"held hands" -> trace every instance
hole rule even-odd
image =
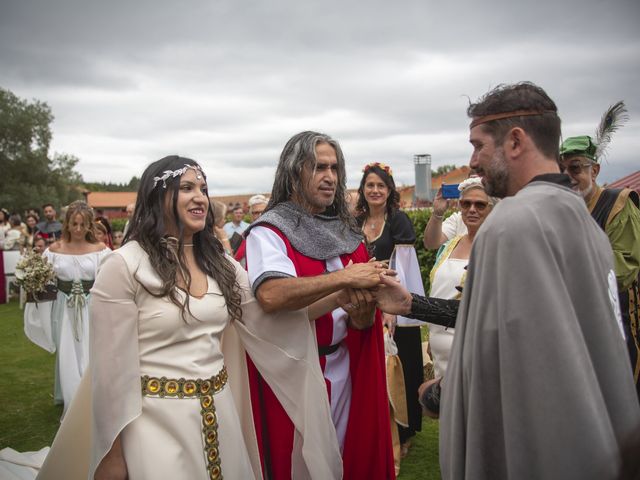
[[[371,327],[375,319],[375,308],[376,304],[374,296],[370,291],[363,289],[354,289],[348,288],[341,291],[338,295],[336,302],[349,314],[349,326],[356,329],[361,330]]]
[[[340,273],[343,278],[344,286],[354,289],[359,289],[374,288],[380,284],[380,273],[385,272],[392,274],[396,273],[392,270],[388,270],[388,263],[373,258],[367,263],[353,263],[351,260]]]
[[[397,315],[405,315],[410,313],[412,298],[410,293],[402,286],[398,280],[382,273],[380,276],[380,285],[375,294],[377,305],[379,309],[388,314]]]

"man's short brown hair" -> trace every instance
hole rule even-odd
[[[560,127],[561,121],[557,114],[557,107],[543,89],[530,82],[522,82],[511,85],[499,85],[479,99],[477,103],[470,104],[467,110],[468,116],[473,119],[503,113],[522,111],[537,111],[542,113],[537,115],[515,116],[507,118],[492,120],[482,124],[484,131],[491,135],[496,144],[502,143],[506,135],[512,128],[521,127],[532,139],[537,148],[546,156],[557,160],[559,156]]]

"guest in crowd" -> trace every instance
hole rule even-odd
[[[50,244],[61,238],[62,230],[62,224],[57,219],[57,213],[52,203],[47,203],[42,206],[43,212],[45,219],[39,222],[36,227],[41,236],[46,239],[48,244]]]
[[[569,175],[572,181],[572,188],[583,197],[592,216],[609,238],[614,257],[614,263],[622,320],[638,396],[640,397],[640,208],[640,198],[637,192],[628,188],[619,189],[603,188],[596,182],[611,134],[620,125],[620,119],[626,111],[623,103],[619,102],[607,111],[598,129],[599,144],[589,136],[569,137],[562,143],[560,150],[560,168]]]
[[[95,223],[100,224],[104,227],[104,231],[106,231],[105,237],[102,241],[111,249],[113,249],[112,228],[110,223],[108,219],[104,214],[103,210],[96,210],[99,214],[95,219]]]
[[[47,245],[46,240],[41,236],[37,234],[34,236],[33,245],[33,249],[39,253],[43,255],[45,251],[47,247]]]
[[[264,195],[258,194],[249,198],[248,202],[251,219],[252,222],[256,221],[262,214],[265,210],[268,204],[268,200]]]
[[[22,252],[25,249],[27,240],[21,224],[21,217],[17,214],[9,216],[9,228],[5,232],[4,239],[0,239],[0,248],[4,250],[17,250]]]
[[[25,309],[25,316],[37,316],[38,320],[30,323],[43,325],[49,323],[50,327],[42,327],[52,332],[54,344],[49,351],[57,351],[55,375],[54,402],[64,404],[64,412],[69,406],[89,361],[89,308],[90,291],[99,265],[102,259],[110,250],[102,243],[97,241],[95,235],[93,212],[84,201],[75,201],[68,206],[61,230],[62,238],[50,246],[44,253],[49,263],[53,266],[57,280],[58,292],[56,300],[51,305],[39,307],[29,302]]]
[[[260,217],[267,207],[268,201],[264,195],[258,194],[249,198],[248,202],[249,208],[249,212],[251,216],[251,221],[254,222]],[[246,239],[243,238],[242,242],[236,251],[234,257],[242,266],[246,268]]]
[[[26,242],[28,248],[32,248],[34,241],[34,237],[37,231],[36,227],[38,222],[38,217],[34,214],[28,213],[25,219],[26,231],[25,231],[27,239]]]
[[[243,220],[244,216],[244,211],[242,206],[238,205],[232,209],[232,221],[228,222],[224,225],[225,234],[226,233],[234,253],[236,252],[242,242],[242,235],[249,224]]]
[[[107,229],[103,223],[96,220],[93,224],[95,237],[97,241],[102,243],[111,248],[109,244],[109,238]]]
[[[127,235],[131,219],[132,219],[135,208],[135,203],[131,203],[127,205],[125,209],[127,217],[127,220],[123,229],[123,233],[126,238],[126,234]]]
[[[416,238],[412,222],[404,212],[399,209],[400,196],[395,186],[391,168],[386,165],[376,162],[365,166],[358,192],[358,200],[356,208],[358,215],[357,220],[365,237],[372,256],[379,260],[389,260],[396,245],[414,245]],[[418,399],[418,389],[423,379],[422,341],[419,326],[400,326],[396,328],[397,321],[395,315],[384,314],[385,323],[396,344],[403,371],[408,419],[408,426],[398,425],[401,457],[406,455],[411,444],[411,439],[421,428],[422,420],[421,409]]]
[[[462,293],[459,289],[463,286],[473,241],[478,230],[493,208],[495,200],[486,194],[482,181],[479,177],[471,177],[459,184],[460,198],[458,202],[460,208],[462,220],[467,230],[467,234],[457,236],[445,243],[437,258],[430,274],[430,281],[431,287],[430,298],[460,299]],[[445,374],[455,329],[435,324],[429,323],[429,342],[433,358],[436,381],[440,381]],[[438,411],[435,407],[430,413],[434,416],[438,415]]]
[[[113,232],[113,248],[116,249],[121,247],[122,245],[123,240],[124,236],[123,231],[118,230]]]
[[[215,200],[211,200],[212,207],[214,218],[214,234],[221,243],[226,253],[230,255],[233,253],[227,234],[224,228],[226,218],[227,206],[222,202]]]
[[[4,238],[4,233],[11,228],[9,221],[10,214],[8,210],[4,208],[0,208],[0,238]]]

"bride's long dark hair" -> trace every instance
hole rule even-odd
[[[134,213],[131,219],[124,241],[135,240],[149,256],[151,264],[162,281],[163,285],[159,291],[151,291],[145,287],[150,294],[157,297],[168,296],[172,303],[180,307],[183,318],[189,309],[189,292],[191,284],[191,276],[187,268],[183,250],[183,226],[178,216],[177,205],[180,178],[171,176],[155,181],[167,172],[173,172],[188,165],[200,168],[194,160],[174,155],[165,157],[153,163],[146,168],[141,178]],[[193,235],[194,258],[201,270],[211,277],[218,283],[226,302],[227,310],[232,320],[240,319],[242,314],[240,287],[237,280],[235,267],[225,255],[224,248],[214,235],[214,212],[209,203],[205,228]],[[174,220],[178,230],[177,237],[168,236],[165,221],[165,205],[170,205],[170,215]],[[178,275],[182,276],[186,285],[184,300],[178,295],[177,288]]]

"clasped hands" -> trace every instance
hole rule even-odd
[[[375,309],[377,305],[377,297],[381,287],[388,281],[398,283],[394,280],[387,277],[395,277],[396,271],[388,269],[388,262],[372,259],[367,263],[354,264],[350,261],[343,271],[345,276],[345,281],[348,286],[340,291],[336,299],[337,304],[349,314],[349,326],[356,329],[365,329],[371,327],[375,320]],[[384,323],[392,335],[395,328],[396,315],[384,315]]]

